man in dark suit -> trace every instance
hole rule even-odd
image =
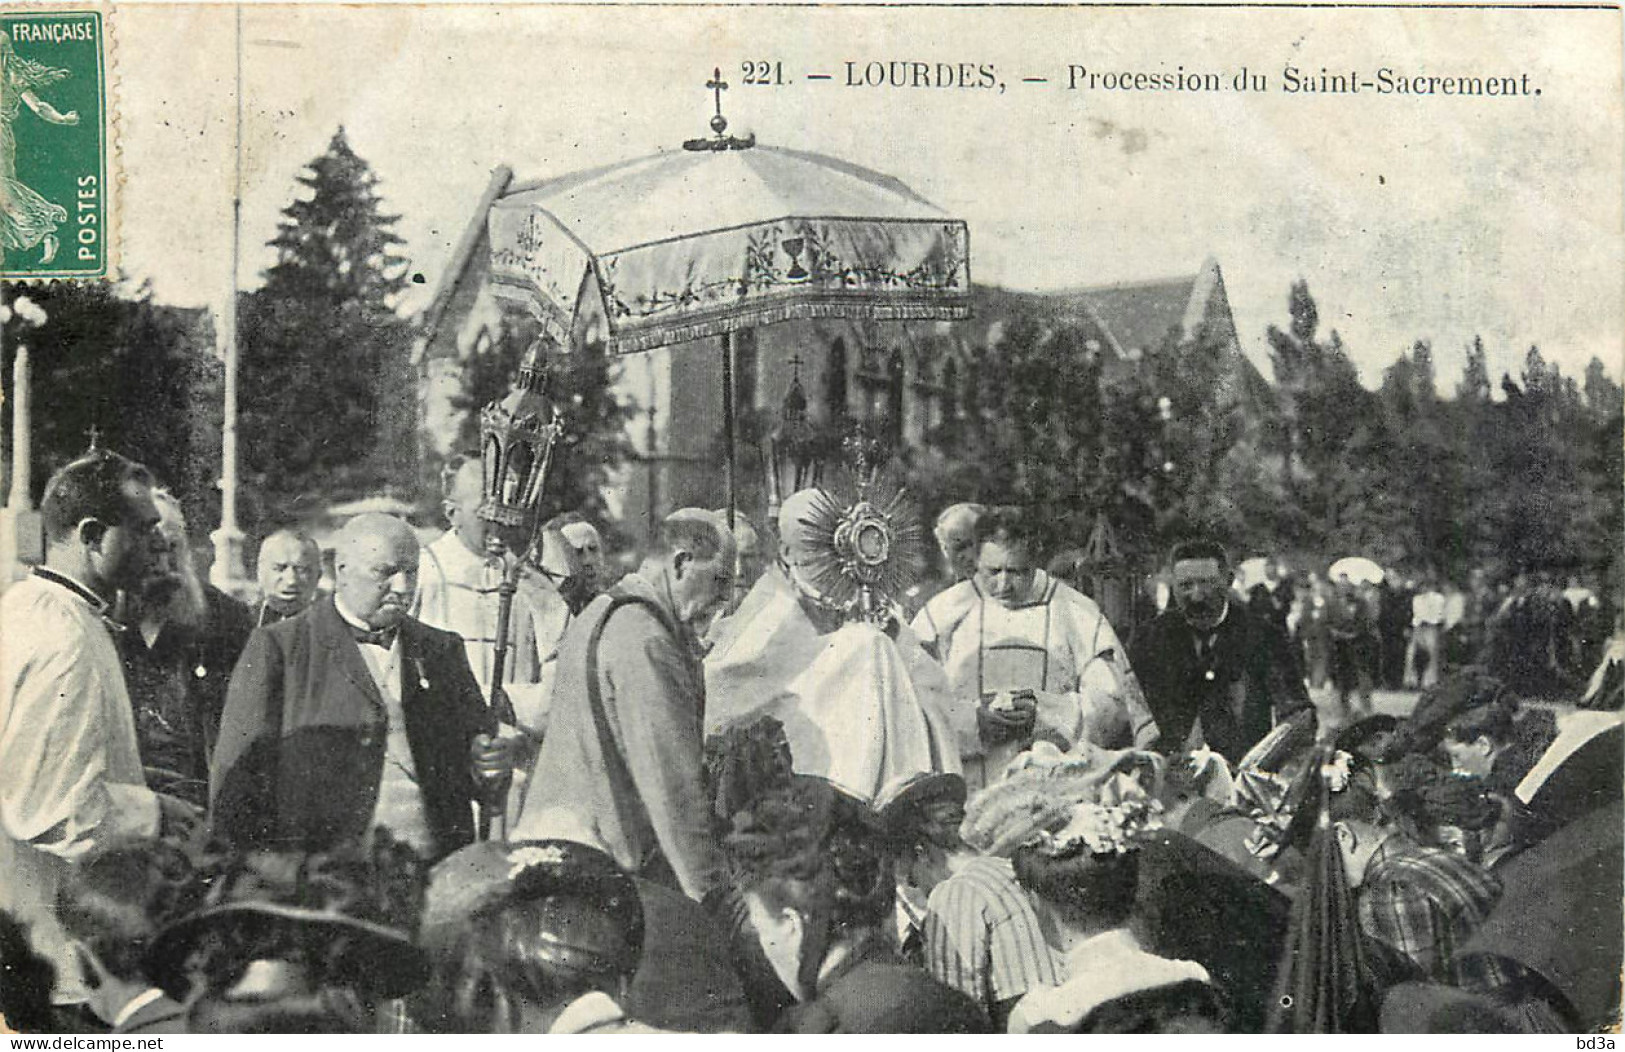
[[[127,592],[120,619],[129,627],[114,636],[135,716],[137,737],[148,785],[156,791],[174,794],[201,808],[207,804],[209,767],[230,675],[255,624],[248,606],[203,581],[193,559],[184,513],[174,495],[155,489],[152,496],[160,514],[159,541],[152,548],[147,576],[140,587]]]
[[[474,840],[473,804],[478,793],[500,802],[509,760],[468,664],[462,641],[457,635],[430,628],[407,615],[416,589],[419,543],[404,521],[371,513],[349,521],[335,540],[335,593],[294,618],[254,631],[231,679],[211,776],[212,817],[215,830],[239,845],[295,847],[314,851],[383,826],[431,860]]]
[[[1274,722],[1310,704],[1302,673],[1285,637],[1265,620],[1229,598],[1232,570],[1223,548],[1212,541],[1192,541],[1175,546],[1170,560],[1173,600],[1168,610],[1141,627],[1131,648],[1131,662],[1162,735],[1156,748],[1172,754],[1204,743],[1234,764],[1269,731]]]

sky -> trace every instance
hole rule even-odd
[[[432,292],[494,166],[534,179],[666,150],[705,132],[713,101],[704,81],[721,66],[731,130],[753,131],[762,142],[834,155],[891,174],[969,225],[975,281],[1043,291],[1193,274],[1209,255],[1219,260],[1245,351],[1269,374],[1266,326],[1286,326],[1289,285],[1307,279],[1325,328],[1337,328],[1369,385],[1415,339],[1431,339],[1443,390],[1450,391],[1474,333],[1484,336],[1492,375],[1517,371],[1531,342],[1572,376],[1596,356],[1619,378],[1625,358],[1625,112],[1618,10],[729,7],[284,7],[259,3],[243,9],[242,287],[254,288],[272,257],[265,248],[302,169],[343,125],[354,149],[373,166],[420,284],[402,306],[418,309]],[[133,3],[115,11],[124,272],[168,303],[215,306],[230,286],[236,20],[231,8]],[[1305,72],[1527,78],[1540,95],[1489,98],[1284,92],[1286,67]],[[1267,77],[1262,93],[1067,89],[1073,66],[1092,74],[1216,72],[1227,88],[1241,69]],[[896,60],[990,68],[998,87],[848,85],[847,71]],[[782,63],[783,86],[742,84],[745,62]]]

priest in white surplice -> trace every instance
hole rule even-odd
[[[824,776],[857,796],[871,800],[892,779],[925,771],[959,772],[958,736],[947,720],[948,684],[942,672],[907,627],[896,622],[881,627],[863,620],[847,621],[827,608],[799,568],[805,559],[809,510],[819,498],[817,490],[804,490],[786,499],[779,517],[780,563],[764,572],[734,614],[714,629],[716,643],[705,661],[707,735],[771,714],[784,724],[796,772]]]
[[[422,549],[414,614],[425,624],[461,635],[470,667],[484,697],[491,699],[501,588],[512,553],[507,552],[495,529],[476,515],[482,498],[483,475],[480,459],[455,457],[447,465],[443,480],[444,508],[450,528]],[[545,731],[551,694],[553,655],[570,610],[554,585],[528,573],[521,577],[511,610],[503,689],[514,711],[515,725],[502,732],[518,740],[517,763],[510,801],[514,810],[523,798],[526,771]]]
[[[475,514],[482,498],[482,469],[480,460],[456,458],[447,467],[444,506],[450,527],[422,550],[414,615],[428,625],[462,635],[469,664],[482,691],[489,697],[495,649],[500,587],[506,574],[507,554],[495,531]],[[542,656],[526,623],[539,603],[563,612],[564,603],[557,593],[522,587],[516,596],[509,625],[509,648],[504,675],[504,688],[517,713],[520,728],[538,736],[545,727],[547,693],[541,681]]]
[[[41,506],[46,536],[46,563],[9,588],[0,604],[0,910],[27,926],[34,948],[55,967],[54,1003],[81,1003],[89,996],[88,977],[56,915],[56,892],[79,860],[120,839],[186,834],[199,815],[189,804],[149,789],[144,780],[132,708],[111,632],[123,630],[109,619],[110,601],[118,589],[132,589],[141,581],[160,520],[147,470],[107,450],[96,450],[60,469],[47,484]]]
[[[954,693],[950,717],[959,734],[966,781],[973,790],[998,778],[1005,765],[1035,740],[1046,739],[1067,750],[1084,738],[1106,748],[1148,747],[1158,738],[1157,728],[1118,636],[1094,601],[1033,566],[1037,547],[1020,512],[1000,508],[982,517],[977,528],[977,574],[933,598],[912,624],[917,637],[941,660]]]

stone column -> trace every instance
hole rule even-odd
[[[0,512],[0,592],[26,574],[28,566],[43,561],[43,537],[39,515],[31,506],[31,424],[30,393],[31,385],[29,352],[26,346],[19,345],[15,357],[10,396],[13,408],[11,484],[7,505]]]

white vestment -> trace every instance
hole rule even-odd
[[[872,799],[892,780],[923,772],[960,772],[956,735],[947,721],[948,686],[943,674],[906,626],[899,626],[896,640],[868,623],[850,623],[822,635],[803,609],[795,590],[780,571],[770,569],[758,580],[737,611],[715,631],[717,642],[705,662],[706,684],[705,730],[708,735],[770,714],[784,725],[796,772],[824,777],[863,799]]]
[[[416,616],[427,625],[462,635],[470,667],[483,694],[490,700],[504,564],[499,557],[479,555],[471,551],[451,529],[425,547],[420,558]],[[570,612],[557,591],[540,589],[522,576],[511,607],[503,687],[516,715],[517,730],[502,733],[526,738],[532,750],[545,731],[555,671],[557,643]],[[529,766],[522,762],[514,773],[508,812],[515,815],[523,801]]]
[[[1028,744],[1018,740],[986,748],[977,733],[976,710],[990,694],[1031,689],[1038,700],[1034,735],[1059,739],[1069,748],[1084,738],[1106,748],[1151,747],[1159,733],[1128,660],[1126,651],[1097,604],[1074,589],[1036,570],[1031,601],[1009,608],[984,596],[973,579],[962,582],[936,595],[913,621],[916,637],[942,661],[954,696],[949,719],[958,732],[967,783],[973,790],[998,778],[1003,767]]]
[[[74,861],[109,842],[127,836],[152,837],[160,831],[160,811],[156,795],[145,786],[133,715],[118,654],[98,609],[66,586],[34,576],[12,585],[0,601],[0,906],[28,927],[33,945],[57,967],[56,1002],[81,1002],[87,995],[79,965],[55,916],[55,893]]]
[[[419,563],[419,584],[416,616],[427,625],[456,633],[463,637],[469,664],[482,691],[489,699],[495,649],[500,586],[505,575],[501,558],[477,556],[450,530],[425,547]],[[569,615],[562,598],[555,593],[522,586],[514,598],[509,625],[509,647],[504,674],[504,689],[514,707],[520,728],[534,734],[544,727],[551,688],[551,669],[540,652],[533,623]]]

